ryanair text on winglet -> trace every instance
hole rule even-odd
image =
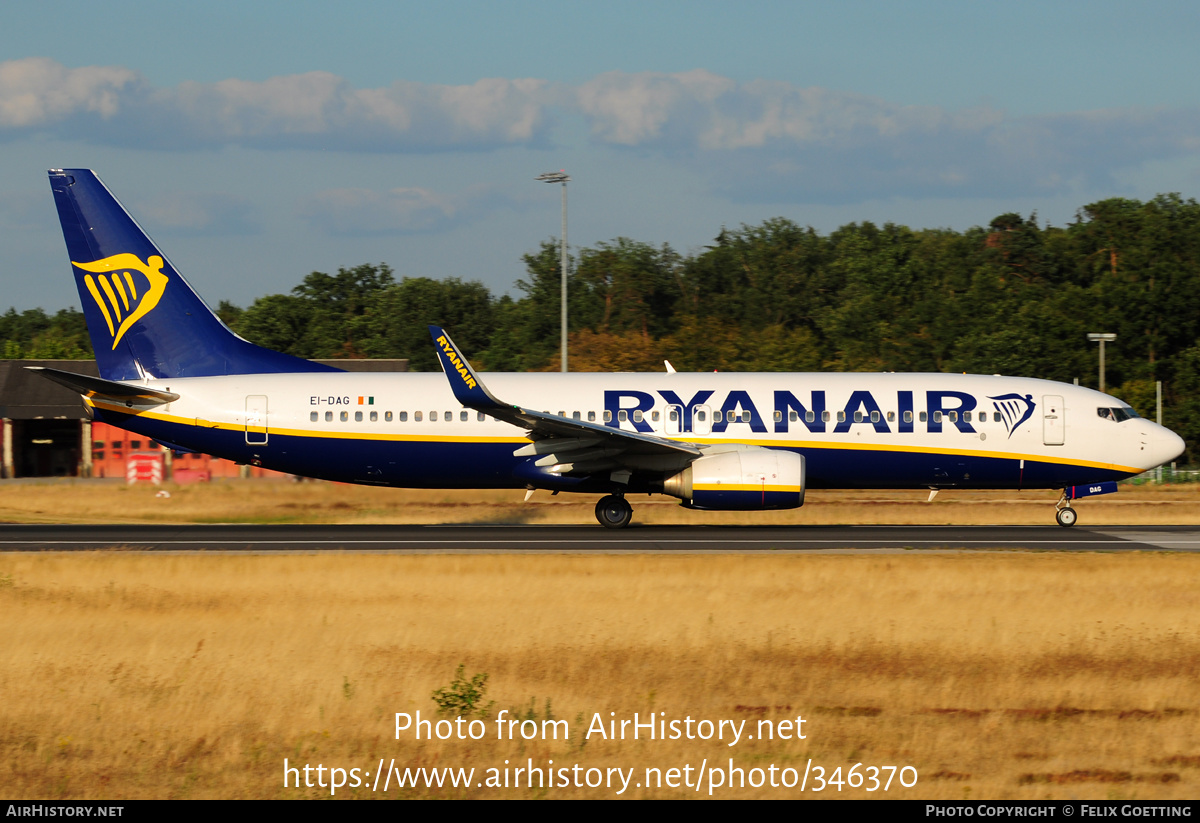
[[[476,389],[476,383],[465,364],[446,337],[444,335],[438,337],[436,342],[442,346],[447,358],[461,376],[469,389]]]

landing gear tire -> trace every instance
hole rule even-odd
[[[1056,518],[1059,525],[1065,527],[1071,527],[1077,522],[1077,514],[1075,510],[1068,506],[1057,511]]]
[[[628,526],[632,518],[633,510],[629,503],[620,495],[608,495],[599,500],[595,510],[596,518],[602,526],[611,529],[619,529]]]

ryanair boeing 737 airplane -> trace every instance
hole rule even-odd
[[[79,392],[93,418],[141,434],[175,450],[203,453],[299,475],[353,483],[412,488],[507,488],[600,494],[595,516],[607,528],[625,527],[633,516],[627,494],[671,494],[692,510],[752,510],[799,508],[807,488],[1058,489],[1057,522],[1067,527],[1076,521],[1073,498],[1116,491],[1118,481],[1170,461],[1185,449],[1182,439],[1110,396],[1085,388],[1032,378],[942,374],[657,373],[653,374],[476,374],[444,329],[429,327],[445,374],[345,372],[256,346],[234,334],[218,319],[91,170],[55,170],[49,176],[101,379],[41,368],[41,375]]]

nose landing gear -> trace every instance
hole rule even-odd
[[[1056,505],[1056,519],[1059,525],[1065,527],[1071,527],[1077,522],[1077,513],[1071,506],[1065,488],[1063,493]]]
[[[596,517],[600,524],[607,528],[614,529],[624,528],[630,523],[633,511],[631,506],[625,499],[623,495],[613,494],[601,498],[596,505],[595,512]]]

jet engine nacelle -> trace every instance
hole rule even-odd
[[[803,505],[805,486],[805,456],[793,452],[762,448],[755,448],[716,454],[695,459],[687,468],[664,480],[663,492],[682,499],[684,506],[695,509],[718,510],[755,510],[796,508]]]

